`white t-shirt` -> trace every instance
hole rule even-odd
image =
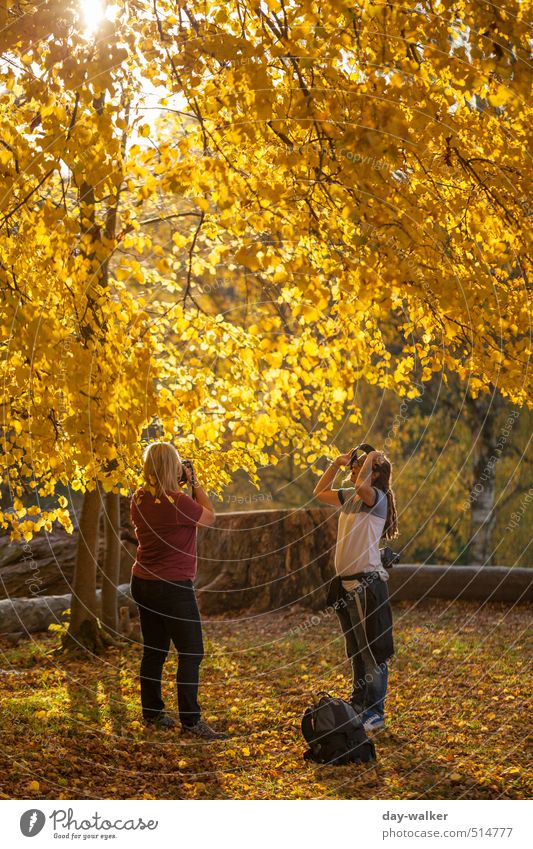
[[[341,512],[339,518],[337,541],[335,553],[335,569],[337,574],[341,576],[373,571],[378,571],[383,579],[388,580],[388,574],[381,564],[379,545],[384,529],[387,516],[388,503],[386,494],[380,489],[373,487],[376,497],[375,504],[371,508],[358,497],[354,488],[346,488],[338,490]],[[346,591],[355,587],[355,582],[342,581]]]

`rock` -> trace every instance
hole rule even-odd
[[[390,575],[389,592],[393,601],[429,598],[472,600],[482,602],[494,601],[512,603],[533,601],[533,569],[517,567],[489,566],[456,566],[402,564],[392,568]]]
[[[0,601],[0,636],[22,632],[28,634],[47,629],[52,622],[61,623],[61,615],[70,605],[70,596],[53,596],[8,599]]]
[[[15,634],[22,634],[23,637],[36,632],[47,630],[51,623],[63,624],[62,614],[70,607],[72,596],[68,595],[6,599],[0,601],[0,636],[5,640],[9,634],[13,639]],[[137,616],[137,607],[131,598],[129,591],[129,583],[118,586],[117,601],[118,607],[129,611],[130,615]],[[97,591],[97,598],[99,602],[101,592]]]
[[[305,510],[270,510],[220,514],[215,525],[200,531],[197,587],[201,611],[208,615],[232,613],[242,610],[262,611],[277,610],[296,604],[302,604],[308,608],[319,609],[324,606],[328,582],[333,572],[333,552],[335,543],[337,522],[334,512],[320,508]]]
[[[4,635],[3,638],[7,643],[13,646],[17,646],[22,640],[28,638],[29,634],[26,632],[19,631],[19,632],[12,633]]]
[[[6,534],[0,535],[0,599],[8,598],[65,594],[70,591],[75,562],[78,536],[78,530],[69,535],[62,527],[54,526],[51,532],[42,531],[29,542],[19,541],[11,542]],[[125,583],[129,581],[137,546],[129,520],[129,499],[122,497],[120,506],[121,524],[121,555],[119,583]],[[96,584],[101,585],[101,568],[103,564],[103,533],[101,533],[100,545],[98,555],[99,570]]]
[[[303,510],[264,510],[218,514],[215,526],[199,530],[197,588],[200,607],[204,615],[218,617],[248,611],[255,613],[286,609],[292,606],[317,610],[324,609],[329,580],[333,577],[337,521],[336,511],[325,506]],[[62,611],[70,606],[70,590],[77,540],[77,530],[71,535],[57,527],[49,534],[42,534],[28,544],[10,543],[5,536],[0,537],[0,598],[0,633],[41,630],[58,621]],[[497,567],[400,564],[389,572],[389,591],[393,601],[435,598],[516,603],[533,600],[533,569]],[[120,580],[122,593],[117,602],[119,609],[126,605],[134,618],[138,610],[127,592],[137,543],[129,521],[129,499],[121,501],[121,559]],[[98,560],[102,565],[103,549],[101,545]]]

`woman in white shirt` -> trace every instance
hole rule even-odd
[[[341,591],[335,605],[345,639],[347,654],[352,666],[353,686],[350,702],[361,717],[366,731],[377,731],[384,726],[384,705],[388,680],[388,661],[394,652],[392,633],[392,617],[387,586],[388,574],[381,564],[379,545],[382,536],[390,540],[398,535],[395,498],[391,485],[392,465],[385,455],[364,444],[350,452],[339,456],[326,471],[315,488],[314,494],[321,501],[340,508],[339,524],[335,556],[335,568]],[[337,473],[342,466],[349,466],[352,486],[335,490],[331,488]]]

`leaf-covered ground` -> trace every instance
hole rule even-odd
[[[122,799],[237,798],[271,799],[304,798],[526,798],[533,792],[527,735],[533,687],[528,670],[531,646],[527,644],[530,609],[493,604],[480,609],[473,603],[426,602],[415,607],[406,602],[395,608],[397,654],[391,665],[387,729],[375,737],[379,761],[371,766],[326,767],[304,763],[299,719],[313,692],[324,690],[345,697],[349,691],[348,668],[335,616],[296,611],[205,623],[207,655],[202,668],[201,700],[207,720],[231,733],[230,741],[206,744],[181,736],[179,732],[146,731],[139,719],[137,674],[141,649],[136,643],[91,661],[59,660],[48,655],[58,636],[48,635],[14,648],[2,643],[1,684],[0,794],[2,798]],[[165,671],[166,707],[175,709],[173,679],[176,657],[170,656]]]

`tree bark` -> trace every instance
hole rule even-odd
[[[470,497],[470,529],[467,562],[473,565],[492,565],[492,549],[491,540],[495,519],[495,500],[496,466],[502,451],[501,439],[497,439],[497,418],[502,406],[499,400],[491,396],[484,396],[476,399],[468,398],[467,407],[475,440],[473,452],[473,463],[474,481]]]
[[[79,522],[79,535],[72,589],[72,601],[69,627],[63,641],[63,649],[72,652],[88,650],[96,654],[112,642],[102,629],[97,613],[96,577],[97,565],[97,554],[99,539],[99,525],[102,496],[100,485],[97,481],[96,489],[85,492]]]
[[[104,630],[96,614],[96,584],[100,513],[102,500],[101,483],[96,479],[96,489],[91,492],[86,491],[80,516],[78,546],[72,593],[71,621],[64,642],[65,649],[86,648],[95,652],[114,642]],[[94,276],[86,292],[87,304],[86,312],[92,318],[80,321],[80,332],[86,346],[91,347],[98,366],[98,346],[104,347],[108,324],[100,301],[103,294],[109,295],[109,254],[99,267],[99,273]],[[117,618],[116,611],[112,610],[112,603],[116,604],[116,595],[109,585],[118,583],[118,574],[116,564],[120,558],[119,505],[117,494],[117,505],[105,504],[111,511],[110,528],[105,524],[106,551],[104,557],[104,584],[102,590],[105,613],[116,633]],[[101,229],[97,222],[95,211],[96,204],[94,187],[82,179],[79,188],[80,233],[87,237],[88,250],[87,259],[95,259],[95,245],[101,241]],[[118,185],[115,199],[111,201],[106,213],[104,233],[106,240],[112,240],[115,235],[120,189]],[[92,103],[98,113],[103,107],[104,99],[104,95]],[[124,147],[126,141],[126,133],[124,130],[122,142]],[[116,539],[119,547],[117,556]],[[95,325],[99,328],[96,335]]]
[[[108,492],[105,497],[104,528],[105,552],[102,579],[102,622],[105,628],[113,635],[117,634],[118,630],[117,603],[117,587],[119,580],[121,544],[120,535],[120,497],[118,493]]]

